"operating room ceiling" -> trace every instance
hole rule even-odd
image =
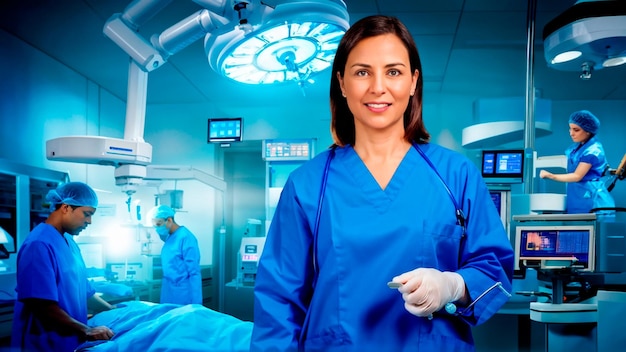
[[[415,38],[422,58],[425,95],[459,95],[478,98],[513,96],[522,96],[526,93],[527,2],[522,0],[346,0],[351,23],[364,16],[379,13],[397,16],[406,23]],[[126,100],[128,68],[128,56],[102,33],[103,24],[114,13],[123,11],[129,0],[1,0],[0,5],[0,28],[91,80],[121,99]],[[199,40],[170,58],[165,65],[149,74],[147,99],[149,104],[207,103],[260,106],[279,103],[303,96],[302,91],[294,82],[270,86],[255,86],[230,81],[211,70],[204,55],[203,40]],[[548,68],[543,57],[542,31],[545,24],[574,4],[575,0],[538,0],[536,12],[534,82],[540,96],[554,100],[626,100],[626,65],[595,71],[590,80],[581,80],[578,72],[559,71]],[[146,38],[167,28],[200,9],[199,5],[190,0],[174,0],[171,4],[140,28],[139,32]],[[305,88],[306,99],[320,99],[327,102],[329,71],[314,77],[317,82]]]

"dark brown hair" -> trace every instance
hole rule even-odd
[[[424,125],[422,115],[422,107],[423,77],[420,57],[415,43],[410,33],[403,23],[395,17],[380,15],[372,15],[359,20],[350,27],[340,41],[333,63],[330,88],[331,130],[335,144],[342,146],[347,144],[354,145],[355,141],[355,128],[354,117],[348,106],[346,99],[343,97],[337,73],[344,78],[346,61],[350,53],[361,40],[371,37],[387,34],[394,34],[403,42],[409,54],[410,66],[412,75],[417,70],[419,74],[415,92],[410,99],[404,114],[405,140],[420,143],[429,142],[430,136]]]

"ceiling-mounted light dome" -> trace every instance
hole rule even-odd
[[[603,67],[612,67],[621,65],[625,63],[626,63],[626,55],[622,56],[621,56],[609,58],[605,60],[602,64]]]
[[[544,28],[543,34],[545,59],[549,66],[558,70],[573,71],[580,71],[583,64],[596,70],[623,62],[616,58],[626,57],[626,1],[620,0],[597,0],[595,1],[580,1],[548,23]],[[557,59],[562,53],[580,51],[580,56],[567,60]],[[609,66],[604,62],[611,59],[615,59],[608,62]]]
[[[573,51],[569,51],[561,53],[555,56],[551,61],[552,64],[555,64],[567,62],[575,59],[581,56],[583,52],[576,50],[571,50]]]
[[[339,41],[349,26],[347,9],[343,1],[293,1],[279,5],[262,20],[262,24],[250,24],[251,29],[247,33],[244,28],[219,35],[208,35],[205,39],[205,50],[212,68],[223,75],[239,82],[251,84],[269,84],[290,81],[295,81],[301,84],[309,80],[311,75],[324,70],[331,66]]]

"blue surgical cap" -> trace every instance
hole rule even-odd
[[[97,208],[98,204],[98,199],[94,190],[86,184],[81,182],[69,182],[59,186],[54,190],[49,191],[46,197],[46,201],[54,207],[60,204],[65,204],[73,206],[87,206]]]
[[[152,212],[153,212],[152,218],[155,219],[166,219],[170,217],[174,217],[175,211],[170,207],[166,205],[160,205],[155,208],[154,208]]]
[[[573,123],[579,126],[584,130],[592,134],[596,135],[600,125],[600,122],[598,118],[590,112],[586,110],[577,111],[570,115],[569,119],[569,123]]]

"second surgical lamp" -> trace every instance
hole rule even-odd
[[[574,5],[545,25],[543,34],[545,58],[549,67],[560,70],[569,71],[580,71],[580,78],[586,80],[590,79],[593,71],[605,68],[626,64],[626,2],[622,0],[578,0]]]

